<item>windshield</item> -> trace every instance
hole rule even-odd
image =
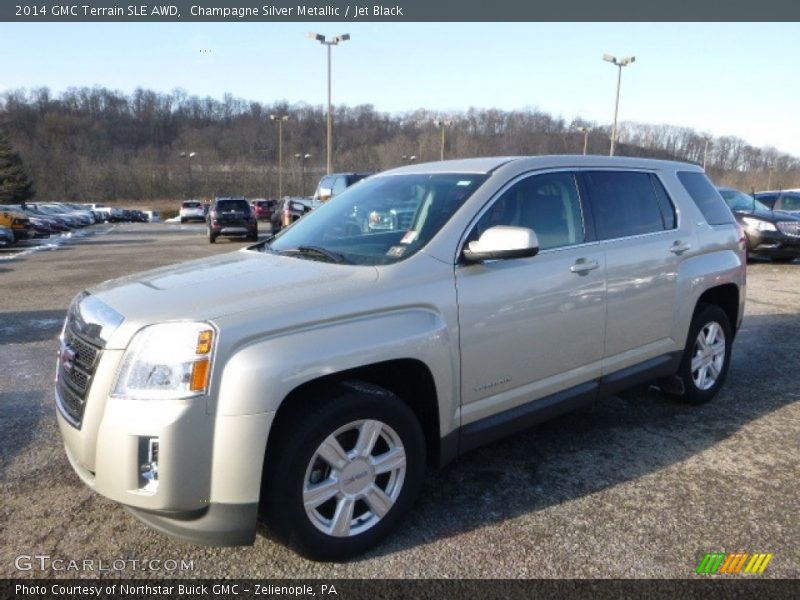
[[[720,190],[720,193],[731,210],[762,210],[769,211],[770,209],[765,205],[751,196],[737,190]]]
[[[333,260],[362,265],[390,264],[410,256],[426,245],[463,203],[486,179],[486,175],[470,174],[410,174],[369,178],[351,187],[276,236],[269,247],[274,251],[316,260]]]
[[[183,202],[182,207],[185,208],[198,208],[202,207],[200,202],[195,202],[185,201],[187,202]]]

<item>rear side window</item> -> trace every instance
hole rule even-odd
[[[729,208],[718,192],[703,173],[682,171],[677,173],[678,178],[695,203],[702,213],[708,224],[715,225],[734,223],[734,218]]]
[[[648,173],[633,172],[597,171],[585,173],[585,180],[593,209],[598,239],[604,240],[639,235],[675,228],[675,214],[670,201],[657,178]]]

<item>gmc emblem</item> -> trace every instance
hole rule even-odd
[[[70,346],[67,344],[63,344],[61,347],[59,356],[62,367],[66,373],[70,373],[72,370],[74,365],[74,361],[77,355],[76,351]]]

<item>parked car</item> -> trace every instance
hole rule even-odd
[[[0,246],[13,245],[16,241],[13,230],[9,227],[4,225],[0,225]]]
[[[55,386],[57,419],[71,466],[93,490],[118,502],[158,530],[193,542],[229,545],[253,543],[259,510],[276,537],[311,558],[340,561],[376,545],[397,527],[420,491],[426,468],[446,464],[461,453],[627,387],[655,380],[664,392],[692,405],[708,402],[721,390],[729,368],[732,344],[745,308],[745,242],[731,212],[699,166],[672,162],[596,156],[487,158],[412,165],[374,176],[312,212],[271,239],[242,250],[108,282],[78,295],[67,312]],[[417,202],[412,219],[401,228],[353,233],[352,216],[356,207],[368,214],[393,202],[405,209]],[[211,213],[216,220],[230,206],[240,224],[249,210],[245,199],[219,199]]]
[[[0,225],[7,227],[12,230],[14,236],[15,242],[33,237],[33,232],[29,218],[24,213],[6,206],[0,205]]]
[[[305,197],[285,197],[277,206],[271,218],[272,232],[274,234],[287,227],[320,205],[320,201]]]
[[[35,233],[34,237],[47,237],[44,234],[50,235],[70,230],[64,221],[58,217],[52,215],[48,215],[36,209],[30,204],[26,203],[25,205],[6,205],[8,209],[17,211],[26,215],[29,219]]]
[[[258,224],[254,214],[252,208],[245,198],[217,198],[211,206],[207,219],[207,234],[210,243],[214,243],[219,236],[228,237],[245,237],[250,241],[258,241]]]
[[[776,262],[789,262],[800,257],[800,217],[791,213],[771,209],[756,198],[736,189],[727,187],[718,187],[718,191],[734,214],[738,223],[743,227],[746,236],[748,255],[766,257]]]
[[[755,192],[754,197],[772,210],[778,210],[786,212],[790,212],[796,214],[800,214],[800,190],[784,190],[782,191],[773,191]]]
[[[258,220],[271,220],[273,214],[278,202],[275,200],[257,199],[252,202],[253,210],[254,208],[255,215]]]
[[[194,220],[195,221],[205,221],[206,217],[206,213],[204,210],[202,202],[197,200],[187,200],[182,203],[179,214],[181,223]]]

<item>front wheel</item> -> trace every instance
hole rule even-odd
[[[731,326],[726,314],[719,306],[702,304],[697,307],[691,324],[683,357],[677,375],[682,384],[682,393],[674,395],[682,402],[696,405],[708,402],[715,396],[725,381],[729,367],[733,337]]]
[[[388,390],[362,382],[346,382],[327,389],[314,398],[299,400],[303,407],[283,416],[291,420],[275,431],[276,439],[270,442],[267,453],[262,495],[262,515],[274,533],[301,554],[311,559],[340,561],[364,552],[384,539],[410,508],[419,492],[425,469],[425,441],[419,422],[409,407]]]

